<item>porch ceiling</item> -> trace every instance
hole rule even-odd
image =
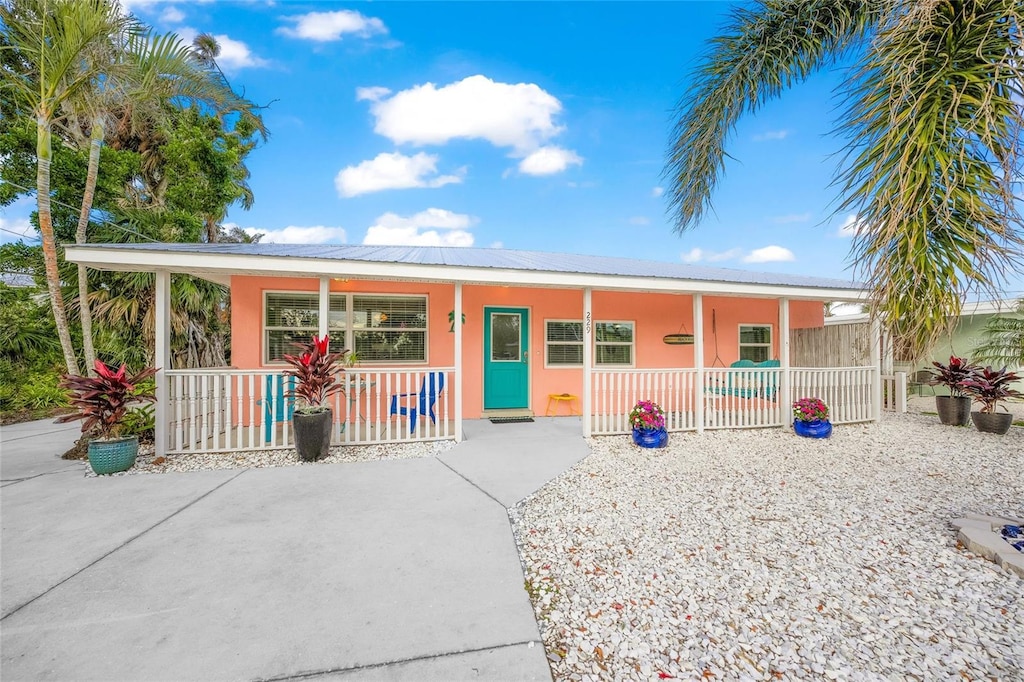
[[[490,249],[290,245],[188,244],[92,244],[65,246],[66,260],[101,270],[146,272],[162,270],[193,275],[227,285],[233,275],[342,278],[397,281],[437,282],[558,288],[660,292],[840,301],[864,301],[868,295],[861,284],[842,280],[702,267],[630,259]]]

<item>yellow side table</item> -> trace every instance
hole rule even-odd
[[[558,405],[563,402],[567,403],[570,416],[582,414],[578,410],[574,411],[573,405],[576,400],[578,406],[578,396],[566,393],[561,394],[549,394],[549,398],[546,411],[544,416],[552,416],[553,405],[554,407],[554,412],[557,413]]]

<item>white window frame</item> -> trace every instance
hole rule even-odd
[[[594,320],[595,330],[593,348],[594,367],[609,368],[631,368],[636,366],[637,326],[635,320]],[[596,326],[601,324],[630,324],[633,331],[631,342],[597,342]],[[601,363],[597,361],[597,345],[616,346],[630,346],[630,354],[631,362],[627,364],[617,363]],[[548,343],[570,345],[574,342],[548,342],[547,337],[547,322],[568,322],[581,324],[581,329],[583,324],[582,319],[571,319],[554,318],[544,320],[545,369],[581,368],[584,363],[574,364],[548,364]],[[582,340],[579,345],[583,344]]]
[[[635,367],[636,361],[637,327],[635,320],[595,320],[594,339],[594,367],[626,367],[630,368]],[[597,339],[597,331],[596,327],[601,324],[609,325],[620,324],[627,324],[631,326],[632,332],[632,339],[629,343],[623,342],[599,342]],[[597,358],[598,355],[597,350],[597,346],[626,346],[630,347],[630,363],[600,363]]]
[[[318,291],[302,290],[264,290],[262,298],[261,321],[261,357],[263,366],[281,366],[287,363],[283,360],[270,360],[268,356],[269,350],[269,331],[296,331],[304,329],[311,329],[313,334],[318,334],[318,323],[309,328],[277,326],[271,327],[267,325],[268,298],[273,295],[290,296],[311,296],[314,301],[318,302],[319,296]]]
[[[405,294],[365,292],[331,292],[330,297],[345,297],[345,324],[343,349],[353,349],[355,335],[353,301],[353,297],[406,298],[423,299],[426,318],[426,323],[422,330],[417,328],[410,331],[424,331],[424,360],[360,360],[360,365],[383,366],[423,366],[429,364],[430,314],[428,294]],[[304,290],[264,290],[262,298],[261,323],[261,357],[263,366],[276,367],[286,365],[284,360],[269,360],[268,355],[269,348],[267,332],[271,330],[287,330],[300,328],[280,327],[268,327],[266,323],[268,299],[270,295],[290,295],[295,296],[310,295],[317,299],[319,295],[318,291]],[[313,329],[312,333],[316,334],[318,329]]]
[[[774,352],[773,352],[775,337],[774,325],[771,323],[740,323],[737,327],[737,358],[742,360],[742,350],[744,347],[759,348],[768,348],[768,359],[772,359]],[[768,328],[769,332],[769,339],[767,343],[742,343],[742,336],[743,327],[755,327]]]
[[[544,353],[545,361],[544,365],[545,369],[570,369],[581,368],[583,365],[582,361],[577,364],[551,364],[548,355],[549,345],[578,345],[581,350],[581,356],[584,347],[583,330],[583,324],[582,320],[570,319],[544,319]],[[581,332],[581,338],[578,342],[574,341],[549,341],[547,330],[549,322],[562,323],[578,324]]]

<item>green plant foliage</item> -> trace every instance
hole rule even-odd
[[[1015,185],[1020,179],[1024,109],[1020,105],[1024,68],[1019,47],[1024,39],[1024,7],[1019,0],[904,2],[897,0],[817,0],[813,2],[762,0],[735,9],[720,35],[712,40],[687,92],[677,107],[679,118],[665,171],[671,184],[669,195],[679,232],[696,227],[711,207],[711,197],[724,167],[726,139],[739,120],[791,86],[848,55],[856,58],[836,128],[847,143],[836,176],[838,211],[857,213],[860,226],[851,249],[857,272],[873,290],[870,312],[887,327],[897,344],[919,358],[957,321],[966,294],[981,291],[996,296],[1007,275],[1021,269],[1024,234]]]
[[[1020,300],[1017,315],[996,315],[990,319],[983,330],[984,338],[983,344],[976,349],[975,354],[979,360],[998,366],[1024,367],[1024,300]]]

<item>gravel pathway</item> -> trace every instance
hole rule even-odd
[[[934,416],[886,415],[880,424],[839,426],[830,440],[807,440],[781,429],[672,434],[667,450],[641,450],[623,436],[591,439],[592,455],[510,511],[530,591],[555,680],[698,679],[727,680],[816,679],[871,680],[1024,679],[1024,580],[958,547],[950,521],[968,512],[1024,517],[1024,428],[1016,427],[1003,437],[940,425]]]
[[[302,462],[294,449],[263,450],[217,453],[180,454],[156,458],[152,444],[140,446],[135,465],[127,471],[109,475],[115,476],[207,470],[292,466],[316,466],[322,464],[425,457],[433,457],[454,447],[454,440],[394,443],[359,446],[337,446],[331,448],[327,457],[314,462]],[[96,476],[87,461],[83,460],[87,478]]]

